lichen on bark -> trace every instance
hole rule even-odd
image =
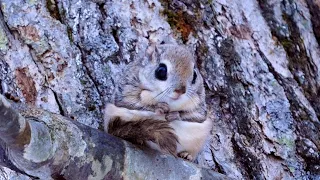
[[[297,1],[289,0],[276,1],[258,0],[230,1],[218,0],[214,1],[146,0],[121,0],[117,1],[91,0],[84,1],[74,0],[1,0],[0,29],[0,92],[10,99],[34,105],[54,113],[61,114],[74,120],[97,129],[102,129],[102,110],[105,102],[112,101],[115,86],[122,67],[131,62],[138,61],[147,62],[146,51],[149,45],[176,42],[190,47],[197,58],[197,64],[204,78],[206,86],[206,99],[210,118],[213,122],[213,130],[204,149],[196,161],[199,165],[215,170],[237,179],[292,179],[296,178],[307,179],[316,179],[320,177],[320,134],[319,109],[320,89],[319,10],[320,5],[318,1],[306,0]]]

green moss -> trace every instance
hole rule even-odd
[[[162,4],[163,8],[162,14],[167,17],[167,21],[173,30],[182,40],[185,43],[188,39],[191,32],[195,32],[198,25],[202,24],[202,12],[200,9],[200,3],[194,3],[194,5],[191,10],[195,13],[191,15],[181,10],[177,10],[180,8],[175,8],[176,5],[174,4],[172,0],[160,0],[161,4]]]
[[[109,65],[107,66],[106,66],[104,70],[106,74],[109,74],[107,75],[111,74],[111,69]],[[107,59],[106,61],[108,61]]]
[[[32,5],[36,4],[37,0],[29,0],[28,3]]]
[[[47,0],[46,2],[46,6],[51,16],[52,17],[60,21],[61,23],[61,18],[60,13],[58,9],[57,4],[55,0]]]
[[[73,36],[72,33],[73,35],[72,29],[68,26],[67,28],[67,32],[70,43],[73,43],[75,41],[73,40]]]
[[[83,85],[86,85],[87,83],[87,81],[83,80],[80,79],[80,83]]]
[[[275,87],[279,85],[278,84],[277,80],[273,80],[272,82],[271,80],[271,86]]]
[[[167,20],[169,24],[171,27],[172,28],[174,28],[176,26],[178,17],[177,14],[175,14],[172,10],[164,9],[162,13],[167,16]]]
[[[166,9],[162,12],[166,17],[167,15],[167,21],[172,29],[181,34],[181,38],[185,43],[188,39],[189,34],[193,31],[192,26],[188,23],[188,19],[187,18],[182,11],[175,12],[175,11],[167,9]]]
[[[0,50],[2,51],[6,51],[8,48],[8,40],[6,36],[6,34],[3,29],[0,29]]]
[[[295,171],[295,167],[291,166],[288,167],[291,173],[294,173]]]
[[[293,47],[294,45],[292,41],[288,39],[284,39],[280,41],[280,42],[284,48],[287,48],[285,49]]]
[[[290,148],[293,148],[295,144],[295,141],[292,139],[288,139],[290,138],[282,137],[284,138],[280,138],[278,141],[280,144],[285,145]]]
[[[203,54],[207,54],[209,50],[209,47],[205,45],[201,46],[200,45],[201,49],[200,49]]]

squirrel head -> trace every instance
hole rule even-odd
[[[197,107],[203,99],[204,93],[203,80],[197,67],[192,52],[185,47],[180,45],[158,45],[152,51],[150,57],[150,62],[139,71],[139,78],[141,83],[141,87],[146,93],[142,93],[140,97],[144,104],[149,105],[164,102],[168,104],[171,111],[187,110],[191,111]]]

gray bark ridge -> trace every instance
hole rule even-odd
[[[150,150],[142,150],[117,138],[95,129],[88,127],[59,115],[50,113],[43,110],[34,108],[21,104],[11,104],[0,94],[0,138],[2,142],[0,148],[0,155],[6,157],[0,160],[0,164],[21,172],[32,178],[49,179],[62,179],[130,179],[134,178],[145,179],[208,179],[212,178],[219,179],[228,179],[224,175],[214,172],[208,169],[202,169],[189,162]],[[1,150],[7,148],[6,152]]]

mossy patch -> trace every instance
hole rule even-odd
[[[164,8],[162,12],[163,15],[167,17],[168,22],[171,27],[176,33],[181,35],[181,38],[184,43],[188,40],[189,35],[193,32],[195,32],[196,28],[199,24],[201,21],[201,15],[200,8],[197,6],[193,7],[191,11],[194,13],[191,15],[184,11],[180,9],[173,4],[171,0],[162,0],[161,2]]]
[[[29,0],[28,3],[32,5],[36,4],[37,2],[37,0]]]
[[[0,50],[2,51],[6,51],[8,48],[8,40],[6,36],[6,34],[3,29],[0,29]]]
[[[293,139],[285,138],[287,137],[283,137],[279,139],[278,142],[283,145],[286,145],[286,147],[293,148],[295,145],[295,141]]]
[[[60,21],[61,23],[61,18],[60,14],[57,4],[58,3],[54,0],[47,0],[46,2],[46,6],[51,16],[52,17]]]
[[[167,16],[167,20],[171,27],[173,29],[179,32],[181,35],[183,41],[186,42],[188,39],[189,34],[191,33],[193,29],[192,29],[191,25],[189,25],[186,21],[182,11],[175,12],[171,10],[165,9],[163,12],[163,14]]]
[[[67,32],[70,43],[73,43],[74,41],[73,36],[73,32],[71,28],[71,27],[68,26],[67,28]]]
[[[287,48],[285,49],[290,48],[295,47],[295,46],[291,40],[289,39],[283,39],[281,40],[280,41],[280,42],[284,48]]]

